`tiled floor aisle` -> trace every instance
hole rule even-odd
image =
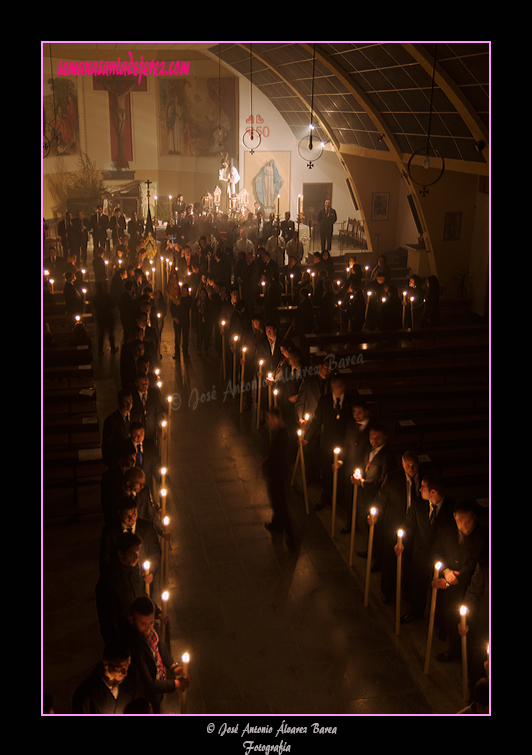
[[[291,490],[290,510],[297,534],[298,548],[293,554],[263,527],[271,515],[263,482],[258,475],[258,462],[266,450],[267,433],[255,429],[255,412],[239,414],[237,402],[224,397],[219,361],[214,356],[198,358],[193,349],[185,370],[172,359],[173,339],[169,317],[162,336],[164,393],[178,392],[182,407],[173,413],[169,476],[171,493],[168,503],[173,542],[170,558],[170,642],[176,659],[185,651],[190,652],[193,681],[187,697],[188,714],[453,714],[462,708],[460,665],[432,662],[429,676],[423,673],[426,623],[404,626],[399,637],[394,635],[394,607],[381,605],[377,574],[372,576],[370,606],[363,608],[364,561],[357,558],[353,568],[347,567],[349,536],[336,535],[334,541],[329,534],[330,511],[312,512],[319,490],[311,488],[311,514],[305,515],[303,498],[297,488]],[[94,598],[101,517],[97,514],[81,517],[76,524],[62,521],[46,522],[43,533],[43,690],[53,695],[55,713],[68,713],[72,691],[99,659],[101,648]],[[101,419],[114,409],[118,357],[105,356],[94,363]],[[216,386],[216,399],[193,406],[196,396]],[[179,712],[179,695],[166,697],[164,712]],[[193,390],[190,408],[184,382]],[[444,647],[434,638],[433,655]],[[362,532],[358,537],[357,548],[365,548]]]

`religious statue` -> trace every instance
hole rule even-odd
[[[264,165],[254,179],[255,191],[257,197],[265,213],[273,212],[275,208],[275,201],[283,182],[273,159]]]

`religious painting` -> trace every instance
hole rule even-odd
[[[162,155],[176,155],[202,157],[217,156],[222,152],[231,155],[235,154],[237,146],[238,108],[238,81],[235,77],[207,78],[197,78],[188,76],[179,80],[163,79],[158,80],[158,102],[160,151]],[[219,124],[221,128],[221,144],[217,133]]]
[[[444,214],[443,241],[455,241],[460,240],[462,213],[460,212],[448,212]]]
[[[43,84],[43,135],[45,139],[47,148],[47,155],[52,157],[57,156],[80,155],[78,100],[76,82],[78,77],[72,76],[51,77],[45,73]]]
[[[93,87],[95,91],[108,91],[109,111],[109,119],[111,158],[114,168],[120,170],[129,168],[129,162],[133,160],[133,142],[131,120],[131,105],[130,92],[147,92],[147,78],[142,78],[139,85],[138,77],[117,76],[93,76]]]
[[[388,220],[389,208],[389,201],[390,193],[374,193],[372,196],[372,221],[383,220]]]
[[[245,177],[244,186],[249,195],[250,201],[267,218],[270,213],[279,214],[283,218],[285,212],[290,212],[290,174],[291,152],[270,152],[254,151],[253,154],[245,152],[244,157]]]

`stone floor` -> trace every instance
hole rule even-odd
[[[181,407],[173,412],[170,450],[168,511],[171,521],[169,632],[171,649],[176,659],[189,651],[192,683],[187,695],[187,713],[224,716],[248,716],[320,714],[324,716],[369,715],[454,714],[465,706],[461,690],[461,664],[439,664],[434,656],[445,647],[434,637],[429,675],[423,674],[427,621],[402,626],[399,637],[394,634],[394,605],[385,606],[380,602],[379,575],[371,575],[369,606],[363,607],[365,561],[359,558],[348,567],[349,536],[338,534],[343,522],[339,511],[335,537],[330,534],[331,510],[314,512],[312,505],[319,495],[318,488],[309,488],[310,513],[306,515],[301,488],[296,484],[290,491],[290,512],[297,535],[297,551],[291,552],[263,527],[271,516],[265,486],[258,473],[258,463],[267,450],[267,430],[256,430],[255,412],[239,413],[239,403],[225,394],[220,365],[212,347],[209,356],[198,356],[191,347],[191,360],[174,362],[172,325],[168,317],[163,331],[161,364],[164,394],[178,393]],[[45,519],[43,525],[42,691],[52,695],[55,714],[69,714],[72,691],[100,659],[101,645],[93,590],[98,577],[98,548],[102,524],[96,491],[77,520]],[[100,421],[115,408],[119,356],[108,353],[94,362]],[[180,695],[166,696],[162,712],[177,713],[180,709]],[[356,535],[356,549],[366,549],[365,532]],[[200,401],[210,391],[212,400]]]

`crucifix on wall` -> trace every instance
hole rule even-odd
[[[139,85],[137,78],[122,76],[93,76],[93,83],[94,90],[107,91],[109,104],[111,151],[111,159],[115,169],[128,169],[129,161],[133,160],[132,145],[131,112],[130,92],[146,91],[146,79],[142,79]]]

